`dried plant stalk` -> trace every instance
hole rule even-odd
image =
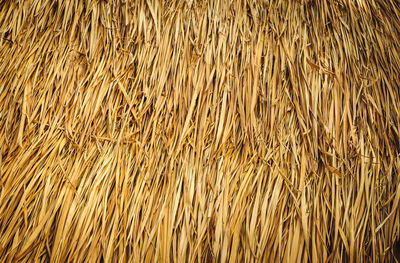
[[[397,261],[393,247],[400,234],[400,3],[396,0],[247,1],[241,0],[184,1],[180,0],[97,1],[3,0],[0,6],[0,261],[103,262],[211,262],[326,262]]]

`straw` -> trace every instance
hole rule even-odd
[[[37,0],[4,1],[0,5],[0,262],[271,262],[396,262],[394,245],[400,236],[400,6],[398,0],[244,1],[213,0],[63,1]]]

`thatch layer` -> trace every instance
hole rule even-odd
[[[392,246],[400,234],[399,202],[400,198],[400,3],[396,0],[248,1],[243,0],[225,1],[155,1],[3,0],[0,4],[0,262],[27,261],[173,261],[177,262],[230,261],[314,261],[394,261]]]

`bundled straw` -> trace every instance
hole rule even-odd
[[[0,261],[103,262],[211,262],[270,262],[327,262],[395,261],[394,245],[400,234],[400,6],[399,0],[259,0],[169,0],[140,0],[134,1],[108,0],[2,0],[0,7]]]

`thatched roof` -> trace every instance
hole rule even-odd
[[[158,261],[193,262],[216,261],[328,262],[395,261],[393,246],[400,235],[400,3],[396,0],[247,1],[243,0],[175,1],[138,0],[134,1],[25,0],[21,1],[3,0],[0,5],[0,262],[28,261],[77,262]]]

